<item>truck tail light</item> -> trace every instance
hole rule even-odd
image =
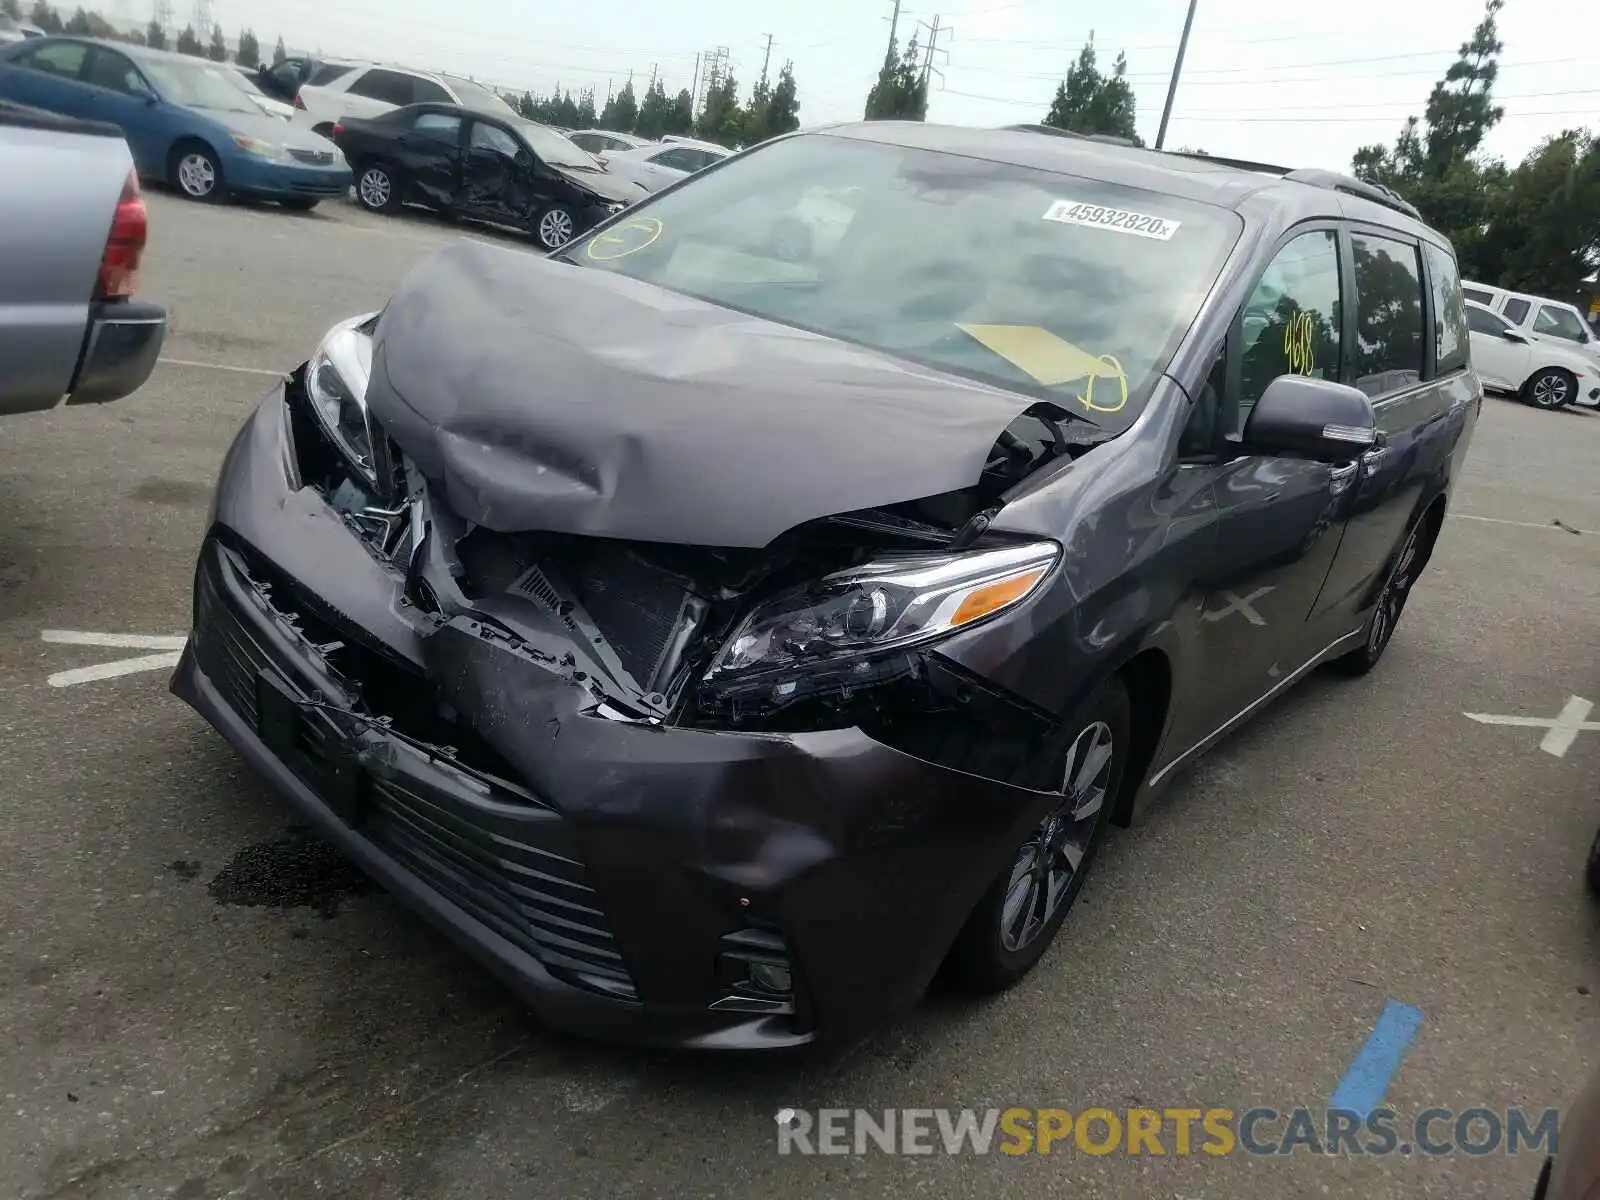
[[[140,260],[147,240],[148,218],[136,171],[130,171],[114,213],[100,265],[95,295],[100,300],[124,299],[133,295],[137,287]]]
[[[299,91],[297,91],[293,101],[293,107],[298,110],[307,112],[307,108]]]
[[[329,137],[336,138],[343,134],[345,128],[342,121],[334,123]]]

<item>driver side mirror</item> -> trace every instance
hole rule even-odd
[[[1327,463],[1349,462],[1379,442],[1376,415],[1368,397],[1356,388],[1332,381],[1287,374],[1273,379],[1251,410],[1240,439],[1246,452],[1275,456],[1300,456]]]

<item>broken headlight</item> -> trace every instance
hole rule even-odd
[[[305,392],[311,408],[331,442],[368,483],[377,486],[378,476],[374,461],[372,426],[365,399],[371,367],[372,342],[369,331],[376,314],[369,314],[339,323],[327,334],[307,364],[305,374]]]
[[[1046,541],[963,553],[904,556],[873,562],[825,577],[816,584],[781,595],[756,608],[738,626],[712,662],[704,678],[716,683],[731,676],[803,669],[813,664],[907,647],[939,637],[1012,608],[1036,590],[1061,556],[1058,544]]]

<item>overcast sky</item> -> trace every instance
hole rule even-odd
[[[212,0],[228,34],[249,22],[267,48],[280,32],[291,47],[435,66],[516,88],[595,87],[600,99],[632,74],[640,87],[655,68],[671,92],[690,84],[697,52],[725,45],[742,92],[759,76],[767,35],[772,34],[772,70],[793,59],[805,125],[858,119],[886,47],[890,0],[518,0]],[[1268,5],[1255,0],[1200,0],[1166,144],[1287,165],[1347,169],[1352,150],[1371,141],[1391,142],[1406,114],[1422,110],[1428,93],[1482,14],[1481,0],[1340,0],[1336,3]],[[1186,10],[1186,0],[1125,0],[1103,5],[1057,0],[948,0],[902,0],[902,40],[937,15],[952,34],[940,37],[929,121],[989,125],[1042,119],[1057,83],[1092,30],[1105,68],[1124,49],[1137,96],[1139,132],[1153,142]],[[1489,142],[1491,152],[1516,160],[1541,138],[1573,125],[1600,126],[1600,76],[1593,68],[1600,41],[1600,5],[1574,0],[1509,0],[1499,22],[1505,48],[1498,94],[1508,114]],[[116,0],[116,10],[141,17],[149,0]],[[192,11],[193,0],[172,0],[180,24]]]

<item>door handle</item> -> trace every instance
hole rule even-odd
[[[1365,452],[1361,457],[1361,464],[1370,473],[1381,467],[1390,452],[1390,448],[1386,445],[1379,445]]]

